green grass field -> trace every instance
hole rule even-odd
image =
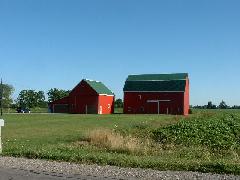
[[[91,164],[96,163],[102,165],[113,165],[125,167],[134,167],[149,168],[161,170],[182,170],[224,173],[240,174],[240,111],[234,110],[230,110],[222,111],[217,110],[213,111],[196,111],[188,117],[179,116],[153,115],[126,115],[122,114],[106,115],[79,115],[57,114],[5,114],[4,117],[6,124],[2,130],[3,146],[3,155],[9,156],[48,159],[52,160]]]

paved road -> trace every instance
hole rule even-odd
[[[60,173],[56,173],[50,172],[52,173],[46,172],[41,172],[29,170],[19,169],[6,169],[1,168],[0,171],[0,180],[98,180],[96,179],[103,180],[113,180],[117,178],[107,177],[99,178],[99,177],[92,175],[86,176],[77,174],[71,175],[65,175]]]
[[[131,168],[123,168],[111,166],[103,166],[93,165],[77,164],[66,162],[62,162],[50,161],[35,159],[18,158],[10,157],[0,157],[0,180],[57,180],[55,179],[62,180],[141,180],[156,180],[160,179],[167,180],[177,180],[181,179],[192,180],[192,179],[197,180],[240,180],[240,176],[229,175],[223,174],[216,174],[195,172],[173,171],[158,171],[149,169]]]

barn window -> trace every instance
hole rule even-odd
[[[140,100],[142,99],[142,96],[140,95],[138,95]]]
[[[144,108],[145,107],[141,106],[140,111],[142,114],[144,112]]]
[[[108,109],[112,108],[111,107],[110,103],[109,105],[108,103]]]

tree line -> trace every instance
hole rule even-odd
[[[219,104],[219,105],[214,104],[212,103],[214,102],[210,101],[205,105],[201,106],[199,105],[193,106],[190,108],[199,109],[240,109],[240,106],[236,105],[231,106],[227,105],[227,104],[223,99]]]
[[[42,108],[46,108],[48,107],[48,103],[58,100],[69,95],[70,91],[71,90],[66,90],[55,88],[51,88],[51,89],[47,91],[47,99],[44,91],[26,90],[24,90],[20,91],[16,100],[13,100],[12,97],[14,90],[13,86],[8,84],[3,84],[2,86],[3,92],[2,97],[3,101],[3,108],[19,108],[17,107],[26,108],[35,108],[37,107]],[[122,99],[117,99],[115,102],[115,107],[119,108],[123,108],[123,103]]]
[[[68,90],[54,88],[51,89],[47,91],[47,98],[48,96],[47,100],[45,94],[43,91],[27,90],[23,90],[20,92],[16,101],[16,105],[17,107],[28,108],[35,108],[37,107],[44,108],[48,107],[48,103],[60,99],[69,95],[70,91]]]
[[[47,91],[47,99],[44,91],[26,90],[22,90],[18,95],[17,99],[15,100],[12,99],[12,95],[14,91],[14,87],[11,85],[7,84],[3,84],[1,88],[1,84],[0,86],[0,90],[2,88],[4,93],[0,94],[2,98],[2,106],[5,108],[15,108],[19,107],[26,108],[35,108],[37,107],[42,108],[46,108],[48,107],[48,103],[60,99],[69,95],[70,91],[71,90],[66,90],[55,88],[51,88],[51,89]],[[191,108],[200,109],[240,109],[240,106],[236,105],[232,106],[227,105],[225,101],[221,101],[219,105],[216,105],[211,102],[213,101],[209,101],[206,105],[201,106],[197,105],[195,106],[191,106]],[[121,99],[116,99],[115,102],[115,107],[118,108],[123,108],[123,100]]]
[[[61,89],[53,88],[47,91],[47,99],[44,91],[26,90],[22,90],[18,95],[17,99],[13,100],[12,96],[14,91],[14,87],[12,85],[6,84],[2,84],[1,86],[0,84],[0,89],[4,90],[1,92],[0,97],[2,97],[2,104],[3,108],[15,108],[19,107],[26,108],[34,108],[38,107],[40,108],[44,108],[48,107],[48,103],[62,98],[68,96],[70,92],[69,90],[65,90]]]

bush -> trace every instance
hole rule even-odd
[[[236,115],[227,114],[229,115],[210,116],[200,115],[202,116],[182,120],[177,124],[157,129],[152,131],[152,136],[154,140],[160,143],[165,144],[172,144],[188,146],[195,145],[203,145],[209,147],[213,149],[221,150],[228,149],[235,149],[240,147],[240,118]]]
[[[192,109],[189,109],[189,114],[193,114],[193,113]]]

